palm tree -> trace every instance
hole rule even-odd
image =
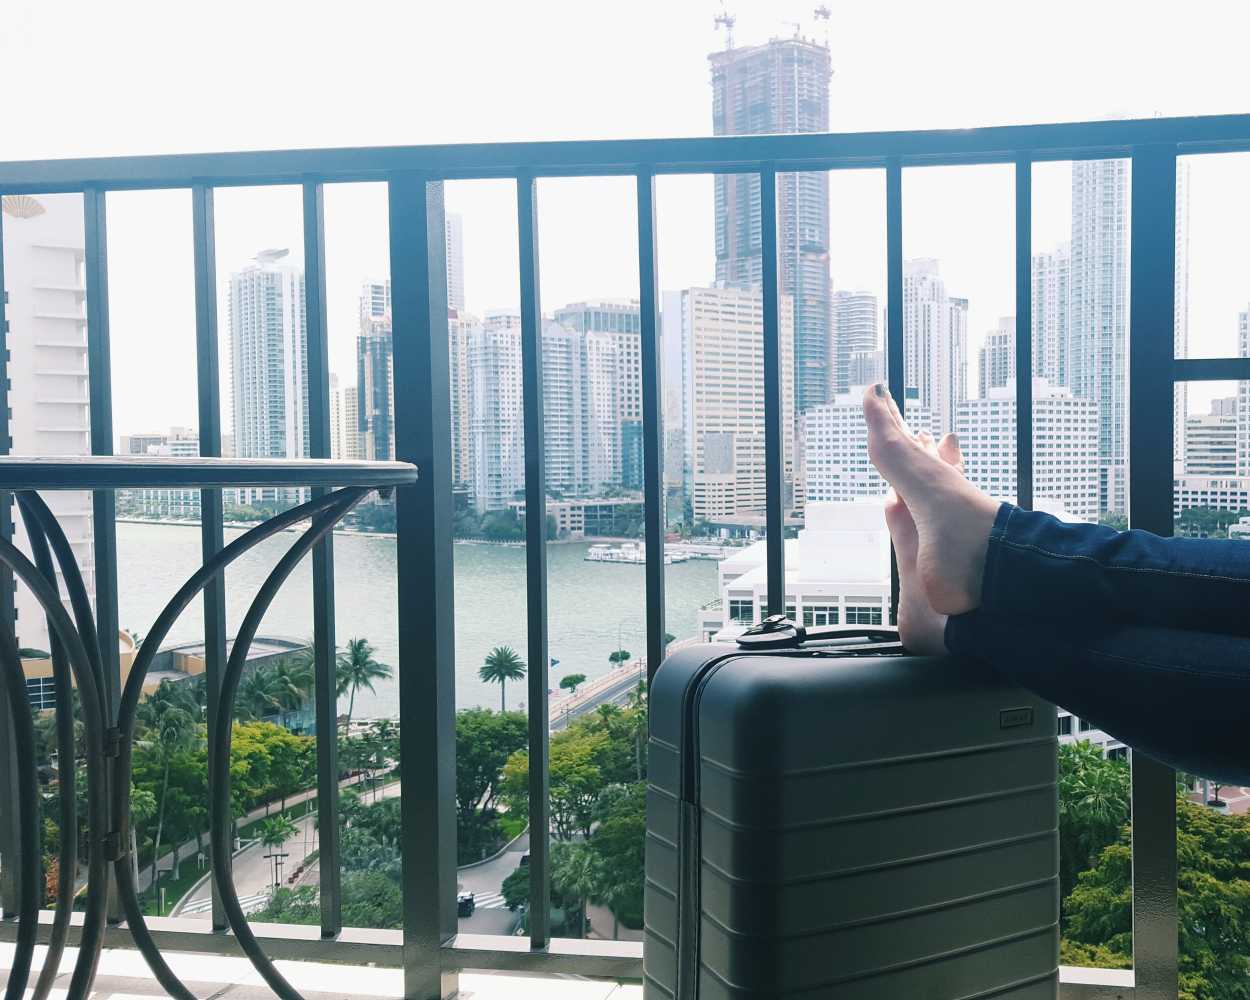
[[[302,706],[313,689],[313,671],[311,662],[307,658],[297,657],[286,657],[273,665],[269,672],[270,693],[283,713],[297,712]]]
[[[258,838],[263,846],[269,849],[275,855],[273,859],[273,885],[278,885],[278,864],[279,860],[276,854],[277,849],[298,833],[298,829],[290,818],[284,814],[279,814],[262,821],[258,828]]]
[[[340,696],[350,691],[347,721],[349,725],[354,711],[354,702],[357,690],[363,687],[374,693],[373,681],[389,679],[393,676],[393,668],[374,659],[375,648],[364,638],[353,638],[348,640],[346,648],[338,654],[336,665],[336,694]]]
[[[237,711],[240,718],[257,720],[276,713],[280,708],[280,703],[274,691],[272,671],[266,666],[260,665],[248,672],[240,683],[236,699]]]
[[[486,683],[499,683],[501,687],[501,713],[506,711],[506,701],[505,690],[507,680],[521,680],[526,674],[526,664],[510,646],[496,646],[487,656],[479,670],[479,679]]]
[[[195,734],[195,720],[182,704],[186,699],[185,694],[176,690],[177,686],[165,681],[140,707],[140,715],[149,732],[150,743],[156,750],[163,765],[162,785],[157,814],[157,823],[153,845],[152,885],[155,890],[169,784],[170,763],[175,754],[190,747]]]
[[[601,886],[600,869],[595,855],[585,843],[568,843],[552,857],[552,883],[566,899],[576,899],[578,907],[578,937],[584,938],[586,934],[586,917],[585,908],[587,900],[598,895]]]

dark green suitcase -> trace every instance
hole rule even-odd
[[[737,643],[684,647],[661,665],[651,688],[644,968],[646,1000],[745,1000],[749,998],[834,998],[838,1000],[1055,1000],[1058,974],[1058,866],[1055,711],[1052,706],[974,663],[906,655],[892,629],[848,627],[809,632],[775,617],[745,634]]]

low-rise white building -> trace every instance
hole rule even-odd
[[[855,385],[846,393],[837,395],[831,403],[814,407],[804,414],[802,468],[806,503],[832,502],[842,503],[885,495],[887,486],[868,458],[866,425],[863,414],[864,386]],[[906,395],[905,418],[913,431],[934,431],[931,411],[919,404],[917,389],[908,389]]]
[[[1051,385],[1046,379],[1033,379],[1033,453],[1034,499],[1055,502],[1078,520],[1096,522],[1099,516],[1098,443],[1098,406],[1092,401],[1075,398],[1069,390]],[[977,487],[994,497],[1014,502],[1017,494],[1016,402],[1014,383],[989,390],[988,398],[967,400],[960,404],[957,428],[967,476]]]

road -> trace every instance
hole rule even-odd
[[[232,865],[233,882],[245,913],[262,908],[267,900],[273,884],[273,861],[264,857],[271,851],[256,842],[234,857]],[[295,820],[296,833],[286,841],[279,851],[288,855],[283,860],[283,882],[317,845],[314,812]],[[195,886],[178,904],[170,915],[192,918],[209,919],[211,915],[211,878]],[[362,793],[362,801],[367,803],[400,795],[400,782],[394,782],[374,792]]]
[[[595,688],[582,697],[563,699],[552,706],[550,729],[554,733],[566,728],[570,721],[594,711],[602,704],[611,703],[621,705],[626,703],[631,693],[637,689],[640,678],[645,678],[645,670],[638,664],[632,664],[626,668],[619,668],[595,680]]]
[[[458,892],[474,892],[477,906],[472,917],[459,919],[458,930],[467,933],[494,934],[511,934],[518,922],[518,915],[504,907],[500,888],[505,878],[519,866],[521,857],[529,851],[529,834],[525,833],[497,858],[473,867],[461,869],[458,873]]]

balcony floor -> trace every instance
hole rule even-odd
[[[568,977],[545,977],[496,973],[461,973],[459,999],[466,1000],[642,1000],[642,986]],[[342,1000],[346,998],[402,998],[402,975],[399,970],[325,963],[278,961],[276,966],[308,1000]],[[163,953],[172,968],[197,996],[236,1000],[272,1000],[273,994],[246,959],[203,954]],[[164,995],[137,950],[104,949],[92,997],[98,1000],[146,1000]],[[61,965],[62,976],[50,994],[51,1000],[63,1000],[77,950],[68,948]],[[0,943],[0,981],[6,978],[14,948],[11,943]],[[31,987],[43,960],[46,948],[36,948]]]

